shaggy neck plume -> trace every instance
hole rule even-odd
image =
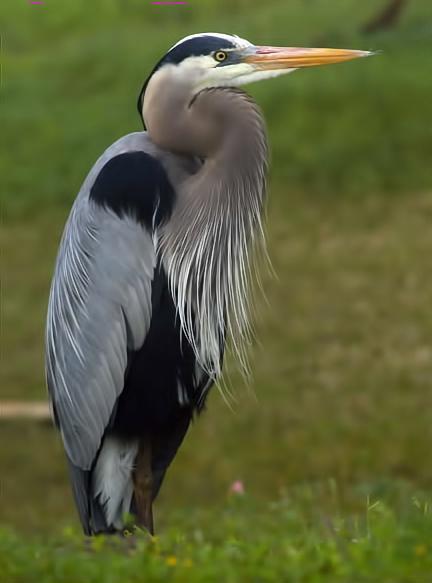
[[[181,184],[177,201],[171,219],[163,228],[160,239],[160,248],[183,331],[193,347],[201,367],[214,379],[221,374],[223,342],[227,334],[231,341],[233,351],[243,371],[247,371],[246,346],[250,338],[249,311],[249,287],[257,248],[265,248],[262,220],[265,191],[265,179],[268,153],[265,125],[259,109],[247,94],[234,89],[211,89],[201,92],[190,107],[190,120],[196,115],[215,129],[212,139],[208,141],[211,150],[199,171]]]

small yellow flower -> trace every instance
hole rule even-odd
[[[427,553],[427,546],[424,544],[419,544],[414,548],[414,552],[417,557],[424,557]]]
[[[172,567],[176,566],[177,562],[177,558],[174,556],[169,556],[168,558],[167,556],[166,563],[167,565]]]

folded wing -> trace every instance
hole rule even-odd
[[[154,229],[160,217],[158,213],[170,187],[162,168],[158,162],[142,151],[115,157],[105,165],[88,192],[80,192],[70,216],[62,239],[51,289],[48,312],[46,340],[46,365],[47,381],[56,420],[61,432],[67,455],[72,464],[84,470],[91,469],[118,398],[123,389],[129,353],[138,350],[142,345],[150,325],[152,305],[151,301],[153,273],[156,263]]]

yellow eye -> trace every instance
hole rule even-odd
[[[216,61],[221,62],[227,59],[227,53],[223,51],[217,51],[214,56],[214,57]]]

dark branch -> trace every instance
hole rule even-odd
[[[407,3],[407,0],[390,0],[386,5],[382,11],[362,27],[362,32],[369,34],[377,31],[394,27],[398,22],[403,10]]]

